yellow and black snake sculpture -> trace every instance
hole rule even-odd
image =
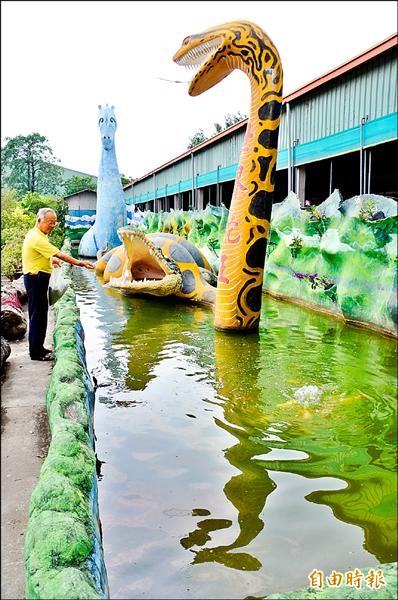
[[[248,75],[251,85],[251,109],[237,171],[226,230],[221,252],[215,306],[215,328],[225,330],[240,331],[258,329],[260,316],[265,257],[270,226],[282,95],[283,74],[280,58],[273,43],[260,27],[248,21],[234,21],[211,28],[204,32],[186,37],[173,59],[177,64],[189,67],[200,66],[189,87],[189,94],[194,97],[211,88],[235,69],[240,69]]]

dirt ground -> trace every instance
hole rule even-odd
[[[42,464],[47,455],[50,437],[45,401],[45,396],[52,369],[53,362],[30,361],[28,350],[27,334],[21,341],[10,342],[11,353],[5,364],[1,378],[1,548],[1,598],[5,600],[19,600],[25,598],[24,539],[28,521],[28,511],[31,494],[37,483]],[[46,348],[52,348],[52,334],[54,326],[54,312],[49,309],[49,322],[45,344]]]

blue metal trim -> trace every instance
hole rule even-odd
[[[87,216],[87,215],[90,216],[96,215],[96,210],[86,209],[82,209],[84,210],[68,210],[68,215],[76,217]]]
[[[294,146],[294,165],[296,166],[355,151],[360,150],[360,125],[350,129],[310,142],[300,145]],[[396,112],[367,122],[363,126],[363,140],[364,148],[369,147],[398,138],[398,113]],[[287,153],[287,149],[278,151],[277,171],[288,167]]]

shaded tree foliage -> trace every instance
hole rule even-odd
[[[94,178],[90,176],[74,176],[64,181],[64,191],[65,195],[73,194],[84,190],[89,189],[95,192],[97,188],[97,184]]]
[[[122,173],[120,174],[122,186],[124,186],[134,181],[134,178],[130,177],[131,176],[126,176]]]
[[[208,139],[205,135],[202,129],[199,129],[193,136],[189,138],[189,143],[187,147],[189,149],[193,148],[207,139]]]
[[[224,124],[222,125],[217,122],[214,123],[215,133],[216,134],[239,122],[247,117],[246,115],[242,115],[239,110],[235,115],[228,113],[224,116]]]
[[[73,194],[84,190],[89,189],[95,192],[97,191],[97,183],[95,179],[91,176],[87,175],[88,176],[74,176],[68,179],[64,183],[64,194],[67,195]],[[120,175],[122,186],[124,186],[134,180],[130,177],[127,177],[123,174]]]
[[[34,226],[39,208],[45,207],[52,208],[57,214],[58,226],[48,235],[49,239],[56,247],[61,248],[64,238],[65,216],[67,212],[67,204],[62,198],[58,199],[52,196],[42,196],[35,192],[29,192],[19,200],[15,190],[1,189],[1,274],[11,278],[20,274],[22,267],[22,258],[21,253],[23,241],[27,231]]]
[[[24,238],[27,232],[35,224],[35,217],[22,208],[18,201],[16,191],[1,189],[1,274],[12,279],[15,274],[20,274],[22,269],[22,262],[21,251]]]
[[[59,162],[55,157],[46,137],[35,132],[26,136],[20,135],[13,138],[6,138],[6,144],[1,150],[1,168],[3,185],[16,190],[19,198],[28,192],[37,192],[41,194],[56,194],[58,189],[62,184],[62,168],[54,163]]]
[[[214,131],[208,138],[204,133],[202,129],[199,129],[193,136],[189,138],[189,144],[186,149],[190,149],[205,141],[210,138],[231,126],[247,118],[247,115],[242,115],[239,110],[234,116],[228,113],[224,116],[224,125],[217,122],[214,123]]]
[[[36,216],[39,209],[44,207],[53,209],[57,216],[57,227],[47,236],[51,243],[60,248],[62,246],[64,239],[65,221],[65,217],[68,212],[68,203],[62,198],[57,198],[53,196],[43,196],[35,192],[28,192],[20,201],[20,205],[28,213]]]

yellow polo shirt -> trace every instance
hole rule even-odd
[[[52,270],[50,258],[59,252],[59,249],[49,242],[47,235],[40,230],[36,225],[35,227],[28,231],[25,237],[22,248],[22,269],[24,274],[30,273],[32,274],[36,274],[40,271],[51,273]]]

